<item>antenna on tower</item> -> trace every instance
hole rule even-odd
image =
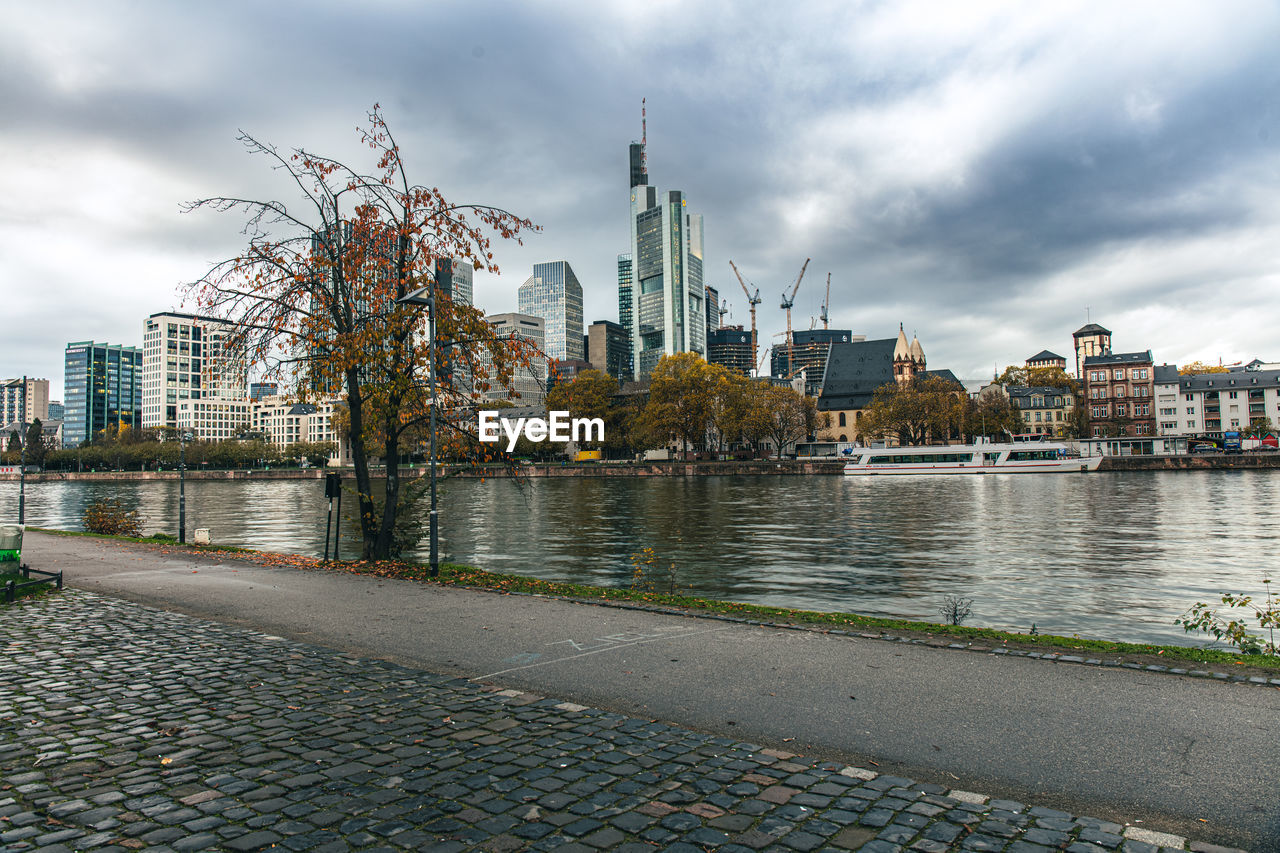
[[[647,140],[647,126],[646,103],[647,98],[642,98],[642,122],[641,157],[645,172],[647,173],[647,154],[646,150]]]

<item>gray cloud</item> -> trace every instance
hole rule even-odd
[[[380,101],[417,176],[456,199],[493,203],[534,219],[545,231],[497,252],[504,276],[477,278],[478,297],[491,311],[514,308],[514,290],[536,261],[568,259],[585,285],[587,319],[616,318],[615,259],[626,243],[626,144],[640,135],[639,99],[649,98],[649,171],[661,189],[683,189],[706,220],[708,280],[732,303],[734,322],[746,322],[746,304],[727,264],[731,257],[762,290],[761,328],[766,337],[784,325],[777,298],[811,256],[794,323],[806,328],[832,272],[832,321],[873,337],[892,335],[899,321],[920,334],[933,366],[979,374],[1047,347],[1065,354],[1087,304],[1123,348],[1156,348],[1158,358],[1276,357],[1265,313],[1275,308],[1278,217],[1276,11],[1267,5],[1132,5],[1103,17],[1089,7],[953,9],[815,4],[794,12],[763,3],[613,5],[562,3],[528,7],[479,2],[400,6],[94,4],[14,10],[0,42],[0,152],[12,166],[0,201],[0,284],[26,321],[5,348],[0,374],[44,374],[60,385],[62,344],[88,337],[136,343],[143,316],[176,303],[176,286],[237,247],[238,222],[224,217],[179,215],[180,202],[212,193],[288,197],[288,187],[233,142],[238,128],[284,148],[298,146],[357,160],[363,155],[353,128]],[[1250,294],[1254,310],[1239,315],[1218,300],[1224,284]]]

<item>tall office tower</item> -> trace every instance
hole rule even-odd
[[[249,421],[247,366],[245,354],[232,348],[229,342],[234,326],[220,319],[161,311],[144,320],[143,359],[142,427],[179,427],[179,408],[186,400],[191,402],[184,408],[191,416],[186,426],[200,429],[200,437],[208,439],[228,438]]]
[[[440,258],[435,261],[435,275],[440,292],[457,302],[468,306],[474,305],[473,296],[474,268],[471,262],[464,259]]]
[[[0,381],[0,425],[19,423],[31,424],[36,418],[43,422],[49,420],[49,380],[23,377]]]
[[[110,427],[137,429],[142,427],[143,352],[137,347],[85,341],[68,343],[64,355],[64,391],[63,446],[71,448],[78,447]]]
[[[631,254],[625,253],[617,256],[619,323],[625,332],[627,353],[625,363],[620,367],[622,374],[615,377],[620,381],[631,381],[634,377],[633,350],[631,335],[633,321],[632,258]]]
[[[606,320],[594,322],[589,328],[587,345],[588,359],[592,368],[608,373],[620,382],[628,380],[631,354],[629,338],[623,326]]]
[[[491,373],[492,366],[486,349],[480,354],[480,364],[487,375],[486,380],[491,387],[480,396],[483,401],[511,400],[517,406],[540,404],[545,398],[548,368],[547,360],[535,358],[529,368],[516,368],[508,385],[504,388]],[[489,314],[486,318],[500,337],[515,337],[529,342],[540,351],[545,352],[544,322],[540,317],[518,313]]]
[[[705,292],[706,312],[705,330],[708,336],[720,326],[720,316],[719,312],[720,302],[719,294],[717,289],[708,285],[704,287]]]
[[[705,356],[706,340],[705,293],[703,283],[703,216],[688,212],[686,199],[681,191],[668,191],[660,196],[656,187],[649,185],[645,150],[647,142],[643,135],[642,142],[630,144],[630,234],[632,265],[632,315],[631,330],[634,368],[637,378],[646,378],[663,355],[691,351]]]
[[[65,414],[65,407],[61,401],[55,401],[51,400],[49,403],[49,419],[59,421],[64,420]]]
[[[518,288],[518,308],[520,313],[542,318],[544,322],[545,352],[549,358],[559,360],[586,360],[583,348],[583,303],[582,288],[568,263],[563,261],[534,264],[532,276]]]

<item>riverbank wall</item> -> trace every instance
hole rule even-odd
[[[1178,470],[1183,471],[1280,469],[1280,452],[1260,453],[1154,456],[1105,456],[1099,471],[1157,471]]]
[[[747,475],[840,475],[845,462],[837,460],[752,460],[707,462],[658,461],[638,463],[539,463],[518,466],[515,475],[535,478],[718,476]],[[1280,453],[1247,453],[1238,455],[1168,456],[1105,456],[1099,472],[1237,470],[1280,469]],[[96,472],[49,472],[27,475],[28,483],[71,481],[175,481],[179,479],[178,471],[100,471]],[[188,470],[186,480],[322,480],[329,469],[232,470],[202,471]],[[511,477],[513,472],[497,467],[471,467],[459,469],[445,465],[440,474],[470,479]],[[424,465],[402,470],[402,475],[411,477],[428,473]],[[0,482],[15,482],[20,478],[15,474],[0,475]],[[342,469],[344,480],[353,476],[351,469]]]

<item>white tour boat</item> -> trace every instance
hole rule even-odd
[[[1101,462],[1102,456],[1083,457],[1062,443],[1039,441],[996,443],[980,438],[973,444],[962,445],[853,448],[843,472],[847,475],[981,474],[1008,473],[1071,473],[1096,471]]]

